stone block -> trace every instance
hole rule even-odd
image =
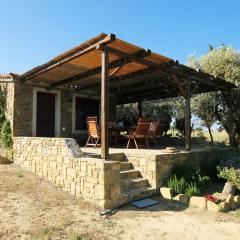
[[[86,180],[86,182],[96,184],[99,182],[97,178],[91,177],[87,177]]]
[[[207,201],[207,209],[208,211],[217,212],[221,211],[221,207],[217,204],[211,201]]]
[[[194,207],[201,208],[199,209],[206,210],[207,206],[207,201],[205,197],[202,197],[192,196],[189,201],[189,206]]]
[[[235,197],[234,195],[234,203],[238,205],[240,205],[240,195],[236,195]]]
[[[67,176],[74,177],[76,176],[76,171],[75,170],[71,168],[67,168]]]
[[[231,207],[231,205],[227,202],[221,202],[219,205],[221,209],[221,211],[228,211]]]
[[[165,187],[161,187],[160,190],[160,192],[163,197],[163,198],[168,199],[170,199],[171,200],[173,196],[173,190],[170,188]]]
[[[189,197],[184,194],[180,194],[176,196],[173,198],[173,200],[178,201],[184,204],[188,204],[189,200]]]
[[[227,197],[225,202],[229,203],[230,206],[233,206],[234,204],[234,198],[232,194],[229,194]]]

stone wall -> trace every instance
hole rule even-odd
[[[13,83],[7,83],[7,86],[13,88],[11,92],[11,97],[8,102],[11,106],[7,107],[12,111],[9,116],[13,121],[13,136],[32,136],[32,129],[33,107],[33,91],[34,87],[43,88],[40,86],[34,86],[30,84],[26,84],[17,82]],[[82,140],[84,143],[86,140],[86,133],[73,133],[72,128],[72,104],[74,91],[66,90],[61,89],[61,104],[60,137],[73,137]],[[110,120],[114,120],[116,116],[116,99],[112,96],[110,99]]]
[[[32,136],[32,113],[33,105],[32,107],[33,101],[33,88],[31,85],[20,83],[15,83],[15,87],[14,98],[15,98],[14,105],[14,110],[13,131],[13,135],[16,136]]]
[[[74,139],[64,138],[45,138],[23,137],[15,137],[14,140],[13,155],[14,163],[19,165],[22,167],[31,171],[37,175],[53,183],[72,194],[94,203],[103,208],[107,208],[118,207],[121,195],[120,178],[120,162],[114,161],[106,161],[101,159],[84,156],[79,147]]]
[[[146,150],[140,154],[138,151],[129,151],[125,152],[125,156],[127,160],[131,162],[136,170],[140,171],[141,175],[145,178],[148,179],[152,187],[158,190],[163,183],[164,179],[170,175],[174,166],[181,165],[191,165],[197,168],[201,166],[208,166],[212,161],[219,160],[226,158],[235,154],[239,155],[239,151],[235,153],[234,149],[228,148],[207,148],[205,149],[197,150],[193,150],[189,152],[165,153],[167,154],[162,153],[160,154],[154,151],[148,151]]]

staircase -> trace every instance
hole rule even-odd
[[[133,200],[138,200],[146,197],[151,196],[154,191],[150,185],[147,179],[143,178],[140,173],[139,171],[135,170],[132,164],[132,163],[125,161],[121,161],[120,164],[120,178],[121,182],[122,198],[121,204],[125,203],[130,202]]]

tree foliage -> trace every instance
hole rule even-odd
[[[200,95],[196,98],[195,103],[194,111],[203,121],[205,126],[208,126],[216,120],[224,127],[229,136],[229,141],[231,146],[239,146],[240,126],[240,92],[239,87],[235,89],[230,89],[226,90],[216,93],[209,93]],[[189,65],[200,70],[221,78],[231,82],[235,84],[240,84],[240,52],[230,46],[221,45],[221,46],[217,48],[209,47],[209,51],[204,55],[198,59],[194,56],[190,56],[189,61]]]
[[[9,121],[7,120],[5,115],[6,107],[7,88],[3,86],[0,86],[0,141],[3,146],[7,148],[12,148],[13,142],[12,136],[11,125]]]
[[[171,105],[169,103],[163,102],[159,100],[160,101],[154,101],[142,102],[142,116],[148,118],[154,119],[155,120],[164,119],[168,121],[170,124],[173,113],[173,110]],[[139,115],[138,108],[136,103],[133,103],[129,104],[119,105],[117,108],[117,118],[118,120],[124,118],[126,118],[135,124],[136,124]]]

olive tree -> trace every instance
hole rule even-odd
[[[198,101],[202,104],[206,105],[200,109],[198,104],[194,110],[195,112],[205,123],[206,120],[211,118],[211,115],[224,127],[229,136],[230,145],[235,147],[239,145],[240,127],[240,91],[239,87],[234,89],[227,89],[213,94],[201,95],[198,97]],[[216,48],[210,48],[209,51],[198,59],[192,55],[189,60],[189,65],[193,67],[197,68],[203,71],[231,82],[237,85],[240,85],[240,52],[232,47],[230,46],[221,45],[220,47]]]

